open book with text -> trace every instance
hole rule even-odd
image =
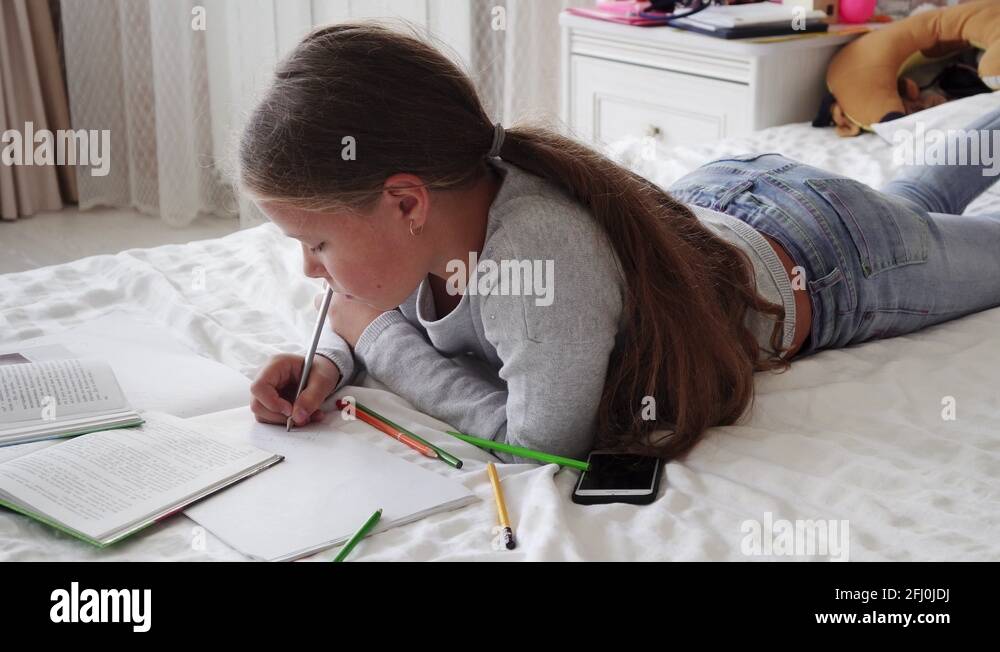
[[[0,446],[78,435],[99,430],[135,426],[143,422],[142,416],[130,407],[110,365],[102,360],[91,358],[75,358],[32,361],[18,353],[0,355]]]
[[[114,543],[198,501],[282,461],[283,456],[218,436],[204,426],[195,427],[185,420],[159,412],[146,412],[144,424],[135,428],[108,430],[86,434],[56,445],[36,450],[0,463],[0,504],[101,547]]]

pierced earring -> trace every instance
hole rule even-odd
[[[419,230],[415,234],[413,227],[413,223],[412,219],[409,225],[409,230],[411,235],[416,237],[422,234],[424,226],[422,224]]]

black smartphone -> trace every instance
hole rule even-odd
[[[614,503],[647,504],[654,501],[658,492],[661,467],[661,458],[610,452],[592,452],[588,458],[589,469],[581,475],[572,495],[573,502],[580,504],[599,504]]]

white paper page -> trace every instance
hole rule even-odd
[[[77,357],[71,350],[60,344],[33,346],[15,348],[6,353],[0,353],[0,366],[8,364],[16,364]],[[0,446],[0,463],[37,451],[61,442],[53,439],[14,445]]]
[[[12,424],[19,421],[40,420],[57,422],[61,419],[92,412],[127,408],[127,403],[109,365],[97,359],[66,359],[0,366],[0,424]]]
[[[188,420],[191,424],[205,425],[240,442],[285,455],[283,463],[187,509],[184,513],[234,548],[257,559],[277,560],[297,551],[313,549],[349,538],[380,506],[384,511],[375,533],[404,522],[417,514],[434,511],[451,502],[455,508],[476,499],[461,483],[403,460],[364,442],[338,428],[336,418],[286,433],[284,427],[257,423],[247,407]]]
[[[81,357],[63,345],[57,344],[36,346],[29,344],[12,348],[7,347],[0,349],[0,366],[14,364]]]
[[[50,439],[13,445],[0,446],[0,463],[26,455],[45,448],[65,442],[65,439]]]
[[[26,504],[32,509],[94,538],[101,534],[140,520],[208,487],[272,457],[272,453],[216,436],[206,428],[163,413],[145,413],[146,423],[139,427],[91,433],[7,462],[0,466],[0,490]]]
[[[62,332],[0,346],[0,354],[17,353],[30,357],[28,348],[57,345],[73,353],[68,357],[94,357],[107,361],[113,369],[128,402],[134,409],[160,411],[182,417],[195,416],[246,405],[250,402],[249,379],[220,363],[199,355],[178,341],[174,334],[160,326],[146,322],[120,312],[114,312]],[[35,355],[50,360],[51,350],[35,351]]]

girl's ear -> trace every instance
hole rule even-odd
[[[389,205],[393,211],[395,216],[412,223],[417,229],[424,223],[430,196],[421,179],[411,174],[397,174],[386,180],[384,187],[385,195],[390,201]]]
[[[409,218],[414,208],[420,203],[415,195],[407,194],[400,199],[398,204],[403,216]]]

